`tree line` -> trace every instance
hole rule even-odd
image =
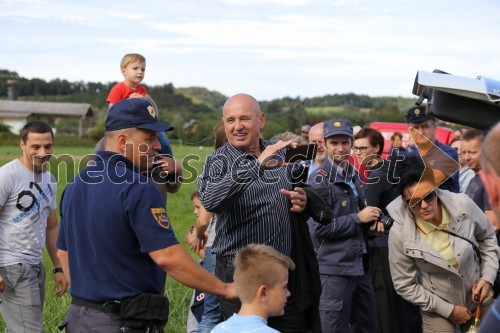
[[[286,97],[260,102],[262,111],[267,114],[266,123],[263,135],[267,138],[284,131],[300,132],[300,128],[304,123],[313,124],[332,118],[349,118],[354,124],[361,125],[374,121],[386,121],[403,122],[405,111],[415,103],[412,98],[394,97],[374,97],[350,93],[348,94],[330,94],[311,98]],[[160,119],[174,126],[175,130],[169,133],[169,138],[181,140],[184,144],[201,145],[211,145],[213,141],[212,130],[220,119],[222,106],[228,97],[219,92],[200,87],[177,88],[171,83],[153,86],[145,85],[158,106]],[[70,82],[64,79],[45,80],[36,78],[28,79],[21,77],[15,72],[0,69],[0,99],[7,99],[8,80],[15,80],[19,100],[85,103],[91,104],[95,115],[94,124],[88,135],[95,138],[102,136],[104,129],[104,122],[107,110],[106,98],[110,90],[117,82],[86,82],[82,81]],[[72,133],[78,126],[73,120],[60,120],[55,124],[59,133]],[[188,123],[197,125],[187,127]]]

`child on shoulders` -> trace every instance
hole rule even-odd
[[[130,98],[145,98],[152,101],[148,94],[147,90],[144,86],[140,84],[143,80],[145,75],[146,61],[145,57],[140,54],[134,53],[129,53],[124,55],[120,62],[120,66],[124,81],[116,84],[111,90],[106,100],[110,107],[114,104],[122,100]],[[159,132],[159,139],[161,146],[161,154],[172,157],[173,155],[169,139],[164,132]],[[158,110],[158,109],[155,104],[155,109]]]
[[[124,56],[120,62],[120,66],[124,81],[117,84],[111,89],[106,101],[110,107],[117,102],[124,99],[143,96],[147,96],[147,89],[140,84],[144,78],[146,65],[145,57],[136,53],[129,53]]]

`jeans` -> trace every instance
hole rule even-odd
[[[200,322],[198,328],[198,333],[209,333],[218,323],[222,322],[222,316],[219,309],[220,304],[219,300],[219,296],[206,293],[204,301],[204,311]],[[215,256],[211,251],[211,247],[206,247],[205,251],[205,255],[203,263],[203,267],[208,271],[213,274],[215,273],[216,260]]]
[[[45,294],[45,271],[43,265],[40,264],[32,266],[24,263],[19,263],[7,266],[0,267],[0,274],[4,279],[4,292],[0,294],[0,311],[7,327],[6,332],[26,332],[35,333],[44,331],[42,314]]]

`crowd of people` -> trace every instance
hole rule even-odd
[[[406,116],[412,145],[404,144],[398,131],[391,136],[391,153],[383,158],[384,136],[371,127],[355,128],[349,119],[326,119],[318,124],[302,126],[300,136],[290,132],[276,134],[270,141],[261,136],[266,120],[257,100],[248,94],[237,94],[227,99],[214,132],[215,149],[205,161],[191,198],[196,219],[185,238],[187,245],[198,257],[198,263],[177,240],[166,208],[167,192],[177,192],[182,183],[182,167],[175,159],[165,132],[173,127],[158,120],[158,109],[141,84],[145,70],[145,58],[133,53],[123,58],[121,65],[124,81],[115,86],[108,97],[109,109],[105,123],[105,136],[96,147],[95,158],[64,190],[59,207],[60,225],[56,213],[56,181],[44,167],[52,153],[54,137],[51,127],[40,121],[29,122],[21,132],[22,157],[0,167],[0,311],[10,332],[44,332],[42,316],[45,293],[45,271],[41,262],[44,244],[52,262],[58,297],[63,295],[70,285],[71,305],[59,328],[68,332],[162,332],[169,316],[169,301],[164,295],[166,274],[194,290],[186,324],[188,332],[371,332],[375,333],[466,332],[475,327],[482,313],[481,332],[496,332],[500,326],[500,302],[494,302],[499,288],[500,172],[500,123],[487,134],[473,128],[457,134],[451,146],[436,140],[436,121],[424,105],[408,109]],[[289,162],[287,153],[306,143],[316,145],[313,160]]]

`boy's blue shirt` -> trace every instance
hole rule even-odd
[[[242,316],[237,314],[233,314],[229,319],[215,326],[211,333],[225,333],[229,332],[234,333],[278,333],[280,332],[268,326],[267,325],[267,320],[259,316]]]

